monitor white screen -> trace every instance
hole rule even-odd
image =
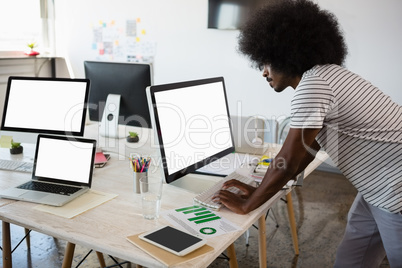
[[[155,123],[156,130],[158,137],[164,169],[165,175],[168,182],[172,181],[209,163],[214,160],[234,151],[234,146],[230,120],[223,78],[212,78],[210,79],[200,80],[173,84],[150,87]]]
[[[86,112],[86,103],[88,99],[89,89],[89,80],[85,79],[64,79],[46,78],[24,77],[10,77],[8,83],[4,108],[2,126],[3,130],[17,131],[39,133],[64,134],[82,136],[84,131]]]

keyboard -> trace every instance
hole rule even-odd
[[[8,160],[0,159],[0,170],[20,171],[23,172],[32,172],[33,168],[33,163],[29,162],[25,162],[16,160]]]
[[[43,192],[59,194],[64,195],[70,195],[76,192],[82,188],[72,186],[62,185],[49,183],[45,183],[34,181],[30,181],[28,182],[23,184],[17,187],[17,188],[29,190],[39,191]]]
[[[202,206],[209,208],[213,210],[218,210],[224,205],[220,203],[216,203],[212,201],[212,197],[221,189],[224,183],[225,182],[232,179],[235,179],[247,184],[255,186],[255,180],[251,177],[242,175],[235,172],[233,172],[227,176],[222,180],[218,182],[214,185],[206,190],[195,197],[194,198],[194,202]],[[231,188],[225,189],[231,192],[236,194],[240,192],[239,188],[233,187],[229,187]]]

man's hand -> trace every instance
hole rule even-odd
[[[241,182],[237,180],[230,180],[225,182],[221,190],[214,196],[213,201],[221,203],[229,209],[236,213],[241,214],[245,214],[245,211],[243,209],[243,205],[246,201],[256,189],[256,188],[247,184]],[[232,187],[235,187],[239,189],[241,193],[235,194],[227,190]]]
[[[246,184],[237,180],[233,179],[228,181],[223,184],[222,190],[226,190],[232,187],[235,187],[239,189],[242,193],[241,197],[245,199],[247,199],[256,189],[256,188],[248,184]]]
[[[229,209],[234,212],[238,214],[246,214],[246,213],[243,208],[245,203],[246,203],[247,199],[243,198],[244,197],[240,194],[235,194],[229,191],[225,190],[220,190],[214,197],[214,201],[221,203]]]

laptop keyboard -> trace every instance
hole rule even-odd
[[[64,195],[70,195],[76,192],[82,188],[77,187],[62,185],[47,183],[43,183],[34,181],[30,181],[16,188],[38,191],[52,193]]]

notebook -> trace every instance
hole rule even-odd
[[[30,181],[8,189],[0,191],[0,197],[50,205],[55,206],[61,206],[76,198],[90,189],[94,165],[96,146],[96,140],[62,136],[55,136],[40,134],[38,136],[34,159],[32,177]]]

